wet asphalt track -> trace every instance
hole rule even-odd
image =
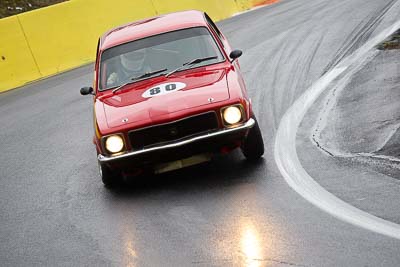
[[[0,95],[0,200],[0,260],[2,266],[79,266],[83,265],[142,266],[398,266],[400,262],[400,241],[367,231],[338,220],[310,204],[288,186],[277,169],[273,155],[274,137],[281,118],[290,105],[317,79],[341,60],[400,17],[400,1],[382,0],[329,1],[325,0],[303,1],[285,1],[228,19],[219,24],[234,48],[240,48],[245,52],[240,61],[250,95],[264,135],[266,154],[260,163],[248,164],[239,152],[217,159],[210,163],[130,183],[125,187],[110,191],[103,187],[97,173],[96,156],[92,143],[91,98],[79,96],[79,87],[91,84],[92,66],[85,67]],[[298,137],[298,154],[305,168],[324,187],[351,204],[386,219],[399,223],[400,217],[399,180],[354,162],[331,158],[311,145],[307,132],[320,103],[316,103],[302,125]]]

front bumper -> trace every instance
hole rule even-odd
[[[233,128],[229,128],[186,139],[181,141],[156,146],[140,150],[128,152],[119,155],[111,156],[107,156],[100,154],[98,156],[98,161],[102,164],[116,164],[128,161],[132,164],[136,162],[144,164],[149,163],[152,161],[157,162],[170,160],[174,155],[182,153],[193,154],[200,152],[205,152],[208,150],[212,150],[218,146],[231,143],[239,140],[243,137],[247,130],[253,127],[255,123],[254,119],[250,118],[245,124]],[[196,151],[198,146],[202,150],[206,151]],[[159,160],[165,157],[165,160]]]

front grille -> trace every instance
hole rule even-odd
[[[136,130],[129,132],[129,137],[132,148],[135,150],[141,149],[157,144],[174,141],[199,134],[207,132],[214,130],[218,128],[218,123],[217,118],[215,112],[206,113],[190,117],[169,123],[158,125],[152,126],[147,128]]]

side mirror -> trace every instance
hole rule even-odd
[[[240,57],[242,55],[242,51],[240,50],[234,50],[230,53],[229,57],[231,58],[231,63],[236,59]]]
[[[82,87],[80,90],[81,95],[86,95],[90,94],[94,95],[94,91],[92,87]]]

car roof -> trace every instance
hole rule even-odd
[[[129,23],[112,29],[101,36],[99,49],[102,50],[131,41],[167,32],[187,28],[202,26],[206,26],[207,23],[203,12],[194,10],[186,11],[171,13]]]

